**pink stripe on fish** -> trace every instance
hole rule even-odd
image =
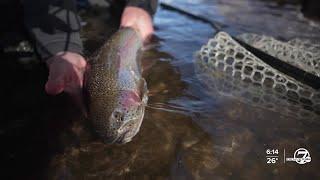
[[[137,92],[130,90],[124,90],[126,91],[122,91],[121,94],[122,98],[121,99],[121,105],[122,103],[125,107],[126,108],[130,108],[131,106],[138,105],[141,103],[141,99],[138,94]]]

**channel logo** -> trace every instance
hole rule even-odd
[[[286,158],[286,161],[293,161],[297,163],[302,165],[307,163],[311,162],[311,158],[310,154],[308,150],[304,148],[301,148],[297,149],[294,153],[294,154],[293,158]]]

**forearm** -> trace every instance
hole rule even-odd
[[[79,33],[81,25],[80,24],[80,19],[76,13],[76,8],[74,0],[63,1],[63,0],[54,2],[50,0],[43,0],[39,1],[33,0],[24,0],[24,16],[25,24],[31,36],[35,42],[37,51],[42,59],[47,59],[52,56],[59,52],[66,51],[82,54],[82,44]]]
[[[155,13],[157,8],[158,0],[127,0],[127,2],[126,6],[130,6],[142,8],[143,9],[149,13],[149,15],[153,16]]]
[[[111,5],[111,10],[113,14],[114,15],[119,16],[121,15],[124,8],[129,6],[133,7],[137,7],[142,9],[146,11],[151,17],[155,14],[157,7],[158,0],[107,0]]]

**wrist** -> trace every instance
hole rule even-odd
[[[135,7],[140,8],[144,10],[151,16],[153,16],[156,10],[157,6],[157,4],[158,0],[127,0],[127,6]]]
[[[154,31],[153,27],[152,18],[147,11],[138,7],[128,6],[124,9],[121,19],[120,27],[128,27],[132,28],[138,32],[144,41],[150,36],[151,36]]]

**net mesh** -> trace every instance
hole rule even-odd
[[[220,32],[204,46],[200,50],[195,61],[195,68],[197,75],[202,82],[209,88],[209,92],[215,96],[218,94],[231,97],[236,98],[245,103],[275,111],[287,116],[296,117],[300,119],[315,120],[320,118],[320,92],[306,85],[301,83],[271,67],[245,49],[235,41],[225,32]],[[314,60],[319,59],[319,55],[314,49],[315,47],[307,46],[306,43],[294,40],[287,43],[283,43],[274,39],[255,35],[243,34],[241,38],[260,49],[265,51],[297,66],[302,67],[315,74],[319,75],[319,60],[312,62]],[[295,61],[290,59],[291,55],[295,56]],[[282,51],[286,51],[289,56],[285,55]],[[294,52],[290,51],[298,51],[298,53]],[[301,60],[301,63],[296,63]],[[302,50],[304,48],[309,50]]]
[[[248,34],[243,34],[239,36],[239,39],[271,55],[294,66],[304,70],[313,74],[320,77],[320,45],[310,41],[304,40],[295,39],[287,42],[282,42],[268,36],[259,36],[261,35],[246,33]]]

